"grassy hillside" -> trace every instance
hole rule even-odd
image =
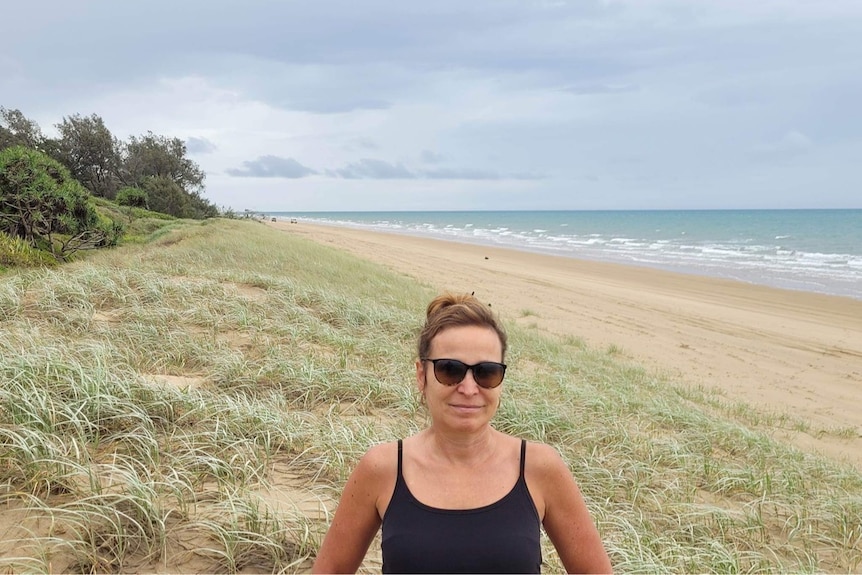
[[[437,292],[407,278],[252,221],[181,221],[136,233],[137,241],[64,266],[6,272],[0,279],[0,567],[15,572],[299,572],[307,570],[328,522],[327,514],[354,462],[370,445],[408,435],[424,425],[424,413],[413,390],[414,344],[426,302]],[[507,379],[497,427],[522,437],[554,444],[569,463],[584,492],[618,572],[847,572],[862,568],[862,478],[857,472],[797,451],[743,425],[732,410],[704,392],[673,385],[607,351],[590,350],[577,339],[555,340],[511,323]],[[546,571],[560,571],[551,547],[545,542]],[[379,558],[372,552],[363,569],[379,572]]]
[[[154,239],[154,235],[171,229],[180,220],[168,215],[139,208],[124,207],[104,198],[94,197],[91,200],[99,215],[122,224],[124,231],[119,244],[144,243]],[[0,273],[13,269],[51,267],[55,266],[58,262],[47,249],[39,250],[23,240],[0,233]],[[89,255],[89,251],[76,252],[72,259],[78,259]]]

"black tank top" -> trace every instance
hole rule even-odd
[[[541,562],[540,531],[540,520],[524,477],[526,442],[522,440],[520,456],[520,474],[517,482],[510,492],[497,502],[483,507],[465,510],[453,510],[433,508],[416,500],[404,480],[402,472],[402,441],[398,440],[397,478],[393,495],[383,519],[382,536],[383,573],[540,573]]]

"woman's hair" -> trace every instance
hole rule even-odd
[[[436,297],[429,304],[426,311],[426,322],[419,336],[418,347],[419,359],[428,357],[432,340],[442,331],[450,327],[473,326],[489,328],[497,334],[501,343],[502,356],[504,360],[507,347],[507,336],[502,326],[492,311],[471,294],[452,294],[447,292]]]

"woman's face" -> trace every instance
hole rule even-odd
[[[481,387],[475,381],[473,371],[469,369],[462,382],[448,387],[436,380],[433,363],[419,359],[417,363],[417,385],[427,404],[433,424],[460,431],[476,431],[489,424],[499,405],[502,385],[489,389]],[[495,331],[487,327],[471,326],[459,326],[445,329],[437,334],[431,342],[428,359],[455,359],[471,365],[484,361],[502,362],[502,345]]]

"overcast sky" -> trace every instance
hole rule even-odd
[[[64,116],[98,114],[120,140],[149,131],[186,140],[190,156],[207,172],[205,197],[220,207],[274,211],[343,210],[769,208],[862,207],[862,0],[304,0],[285,1],[236,0],[58,1],[30,0],[4,3],[0,28],[0,105],[20,110],[51,135]]]

